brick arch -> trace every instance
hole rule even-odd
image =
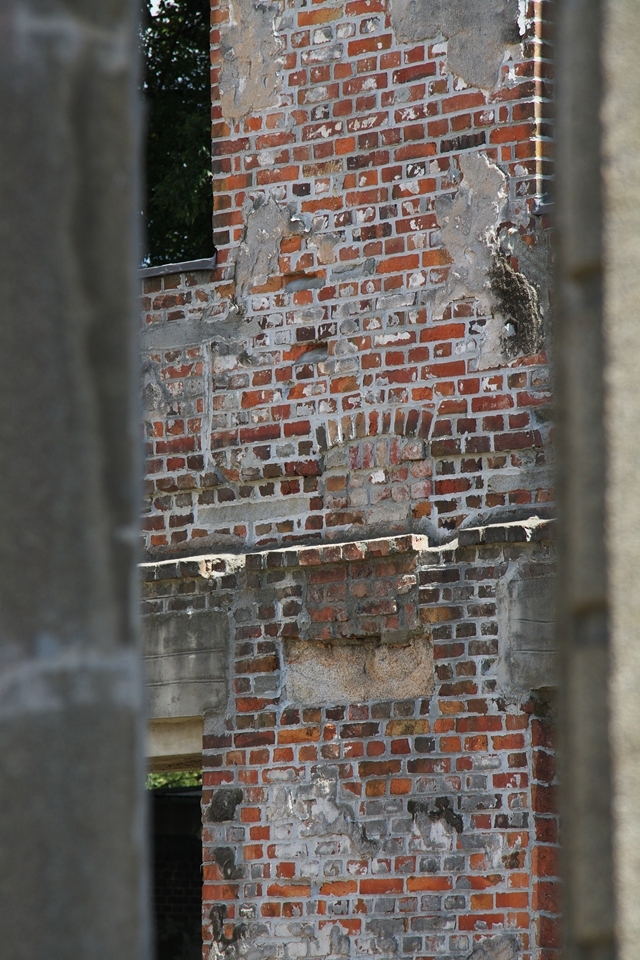
[[[425,407],[408,408],[404,406],[370,411],[357,411],[338,418],[330,417],[316,429],[316,439],[321,453],[335,447],[354,440],[393,435],[401,437],[414,437],[425,440],[429,439],[434,416],[433,408]]]

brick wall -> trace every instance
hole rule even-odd
[[[215,556],[145,567],[147,613],[208,609],[228,612],[235,642],[232,700],[226,721],[210,716],[204,741],[204,956],[235,955],[236,948],[254,957],[351,956],[469,957],[476,943],[490,935],[499,956],[557,960],[557,825],[554,811],[553,722],[549,695],[517,696],[499,675],[507,637],[501,634],[498,583],[516,565],[531,579],[548,576],[554,562],[550,525],[509,525],[470,530],[446,547],[428,547],[420,537],[375,540],[359,553],[351,545],[248,554],[243,564]],[[375,595],[379,609],[407,577],[416,579],[416,591],[404,594],[433,646],[434,684],[431,695],[402,697],[410,676],[395,681],[397,698],[334,702],[292,698],[290,646],[307,646],[340,632],[346,620],[339,604],[328,609],[315,590],[344,584],[358,600]],[[379,620],[352,619],[347,632],[352,643],[380,645],[384,626]],[[371,563],[384,564],[385,578],[372,573]],[[313,616],[313,601],[321,602],[322,621]],[[329,632],[320,634],[312,626],[320,621]],[[310,596],[310,619],[302,616]],[[390,644],[404,642],[396,632]]]
[[[380,0],[254,7],[215,5],[212,13],[215,219],[219,266],[216,271],[147,278],[143,301],[147,467],[145,546],[153,554],[308,542],[415,531],[445,540],[461,525],[544,512],[552,499],[548,421],[549,377],[544,345],[548,305],[546,219],[533,216],[540,159],[549,130],[537,119],[549,95],[545,44],[537,42],[533,3],[519,25],[507,16],[513,3],[487,5],[487,17],[502,14],[511,43],[501,45],[494,90],[481,90],[452,71],[443,39],[408,43],[397,39],[408,26]],[[257,53],[249,44],[275,43],[272,89],[256,88]],[[492,30],[470,23],[467,39],[456,41],[470,61]],[[263,109],[247,113],[233,80],[238,73]],[[242,47],[231,15],[248,19]]]
[[[513,583],[548,583],[554,558],[548,516],[553,506],[549,368],[545,349],[549,308],[549,237],[540,203],[549,174],[551,80],[547,3],[510,0],[424,5],[418,17],[408,0],[264,3],[220,0],[212,9],[215,269],[149,277],[144,281],[142,334],[146,442],[145,602],[148,615],[210,609],[229,618],[233,658],[226,715],[207,715],[204,745],[204,957],[392,957],[557,960],[557,826],[554,803],[553,698],[543,639],[548,610],[539,618],[540,646],[521,650],[532,594],[512,590]]]

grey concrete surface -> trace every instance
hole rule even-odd
[[[225,708],[227,696],[226,681],[227,669],[229,622],[225,612],[198,611],[190,613],[175,613],[145,616],[142,622],[145,678],[148,706],[148,716],[153,719],[202,716],[206,710]]]
[[[604,516],[605,467],[606,459],[603,419],[603,395],[600,126],[601,78],[600,74],[601,4],[596,0],[579,0],[558,5],[555,48],[557,68],[556,301],[554,320],[554,353],[558,432],[558,468],[557,481],[559,508],[558,564],[558,643],[560,651],[561,782],[562,786],[564,898],[564,955],[567,960],[611,960],[615,955],[611,844],[611,782],[608,728],[609,631]]]
[[[205,273],[215,269],[217,261],[216,255],[210,258],[203,258],[195,260],[175,263],[168,263],[160,265],[140,268],[137,275],[142,279],[158,276],[174,275],[182,273],[204,271]]]
[[[616,934],[619,960],[636,960],[640,938],[640,726],[640,526],[640,325],[637,318],[640,299],[640,15],[634,0],[607,0],[604,6],[603,72],[606,94],[603,105],[604,240],[604,309],[607,463],[607,540],[611,642],[611,736],[614,782],[614,863],[616,906]]]
[[[0,385],[0,741],[0,957],[15,960],[140,960],[148,957],[142,682],[138,641],[136,576],[133,564],[137,536],[138,470],[134,317],[137,252],[135,220],[138,138],[136,7],[128,0],[69,4],[56,0],[1,0],[0,37],[0,353],[3,369]]]

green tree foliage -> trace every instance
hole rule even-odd
[[[202,786],[202,771],[173,771],[162,773],[151,773],[147,774],[146,787],[151,790],[172,787],[191,787]]]
[[[211,257],[214,251],[212,237],[212,193],[211,180],[209,0],[163,0],[156,6],[155,0],[146,0],[142,37],[145,66],[143,87],[147,110],[146,167],[146,222],[147,228],[145,265],[152,265]]]

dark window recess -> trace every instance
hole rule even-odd
[[[146,232],[144,266],[151,266],[213,257],[212,217],[210,91],[210,0],[150,0],[146,0],[142,33],[142,44],[144,55],[144,78],[143,87],[147,113],[145,161],[146,189]]]
[[[155,918],[155,960],[201,960],[202,950],[202,883],[201,874],[202,852],[201,829],[201,789],[174,789],[153,791],[152,798],[154,914]]]

